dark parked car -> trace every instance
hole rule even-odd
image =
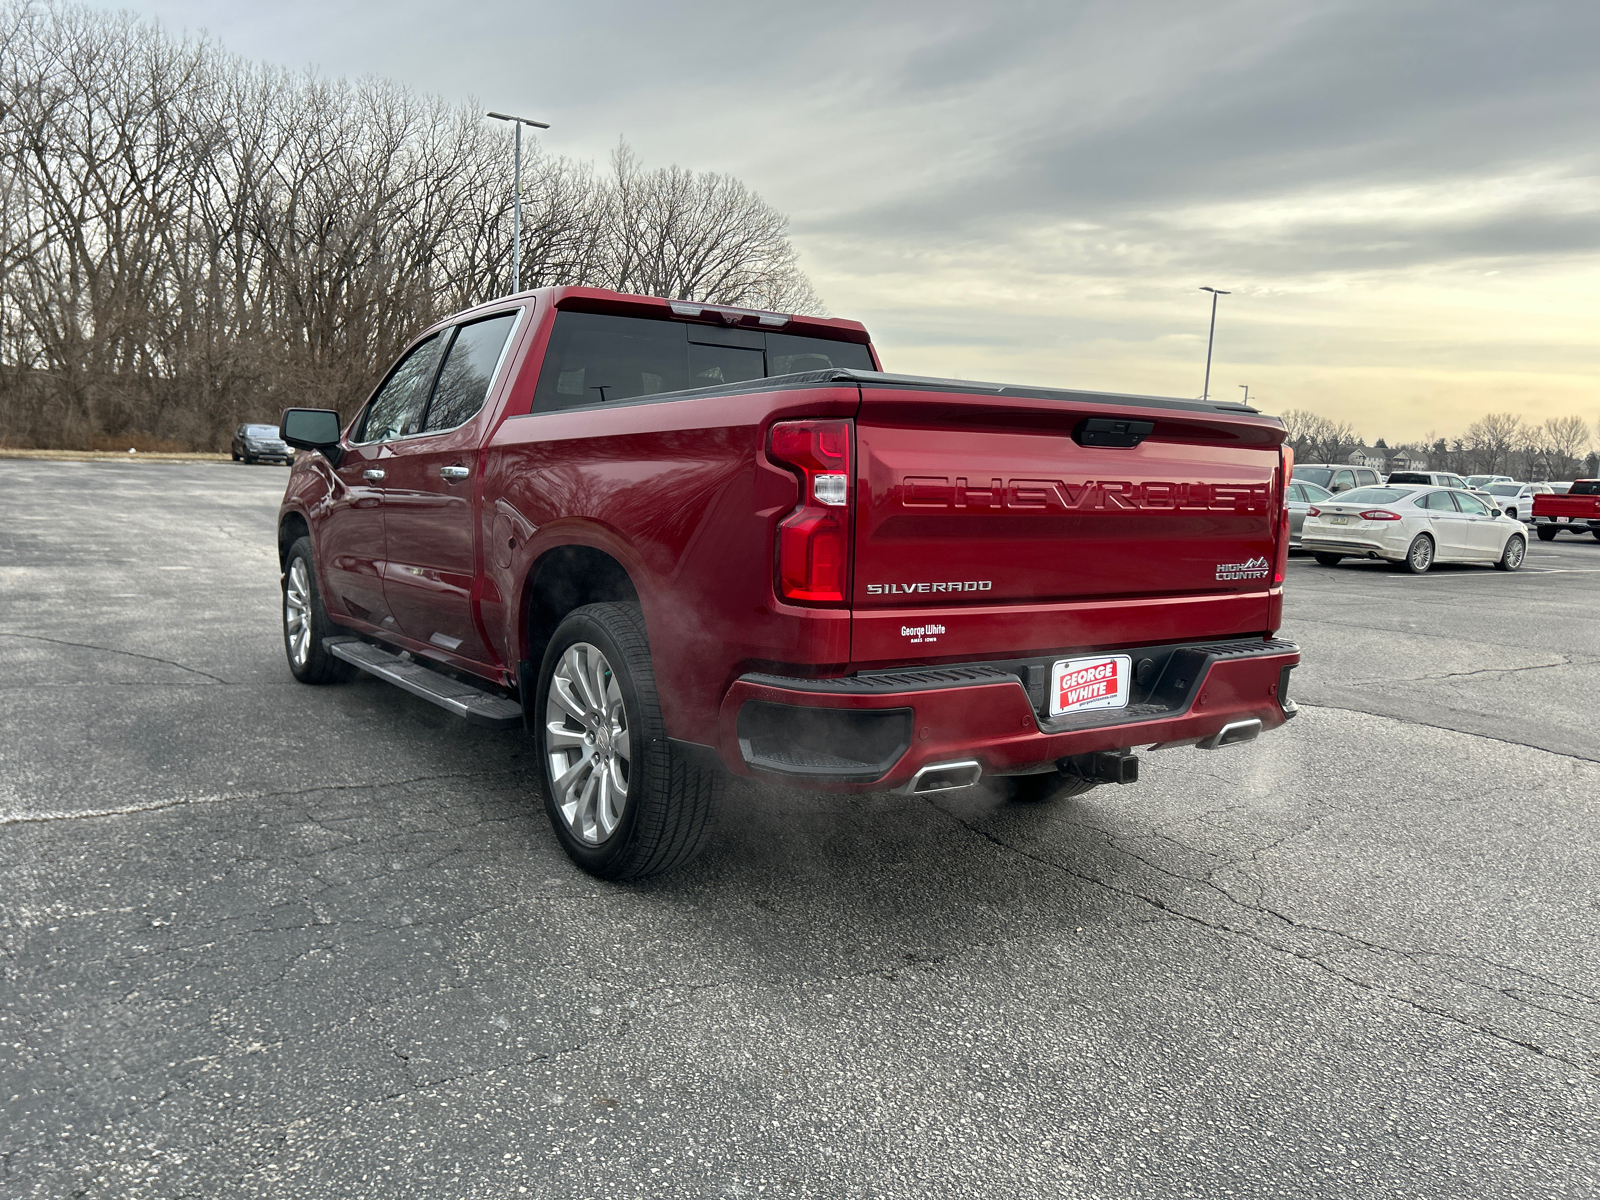
[[[278,427],[274,425],[247,423],[239,426],[232,437],[231,450],[233,462],[243,461],[248,464],[263,461],[275,462],[287,464],[293,462],[293,452],[280,436]]]

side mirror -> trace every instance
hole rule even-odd
[[[282,440],[292,447],[319,451],[336,467],[343,455],[340,445],[341,421],[339,414],[333,410],[301,409],[292,408],[284,410],[280,422],[279,433]]]

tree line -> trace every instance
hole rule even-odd
[[[648,169],[621,143],[605,170],[524,145],[521,278],[512,280],[512,132],[474,107],[452,104],[376,78],[349,82],[253,64],[204,39],[171,36],[155,24],[66,3],[0,0],[0,444],[82,448],[101,440],[219,449],[241,420],[274,419],[290,403],[354,411],[378,373],[420,328],[451,311],[524,288],[568,283],[790,312],[822,311],[787,235],[787,218],[734,177],[677,168]]]
[[[1583,417],[1574,415],[1533,423],[1514,413],[1490,413],[1473,422],[1461,435],[1450,437],[1431,434],[1417,441],[1390,445],[1380,438],[1369,448],[1352,424],[1298,409],[1281,414],[1298,462],[1345,463],[1357,451],[1377,452],[1392,459],[1400,450],[1427,459],[1428,468],[1462,474],[1505,474],[1520,480],[1563,480],[1595,475],[1600,468],[1594,449],[1594,430]]]

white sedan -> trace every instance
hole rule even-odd
[[[1317,563],[1334,567],[1345,557],[1388,560],[1398,568],[1419,574],[1428,571],[1435,562],[1491,563],[1500,570],[1515,571],[1523,564],[1528,540],[1522,522],[1497,513],[1471,493],[1459,489],[1404,486],[1359,488],[1318,503],[1309,510],[1302,528],[1301,547],[1314,553]]]

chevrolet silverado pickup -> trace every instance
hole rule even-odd
[[[1600,479],[1576,480],[1565,494],[1537,494],[1533,499],[1532,518],[1538,537],[1543,541],[1552,541],[1558,533],[1567,532],[1580,534],[1589,533],[1600,541]]]
[[[885,373],[862,324],[564,287],[528,292],[457,314],[426,330],[401,356],[348,425],[330,410],[287,409],[280,430],[298,454],[278,518],[285,646],[296,679],[322,685],[363,669],[482,726],[525,726],[535,741],[547,813],[564,850],[585,870],[613,880],[647,875],[684,861],[702,846],[725,772],[807,788],[923,794],[985,782],[1018,800],[1068,795],[1137,778],[1136,747],[1217,749],[1281,725],[1296,712],[1287,685],[1299,648],[1277,638],[1289,541],[1285,491],[1293,466],[1281,423],[1240,404],[950,381]]]

